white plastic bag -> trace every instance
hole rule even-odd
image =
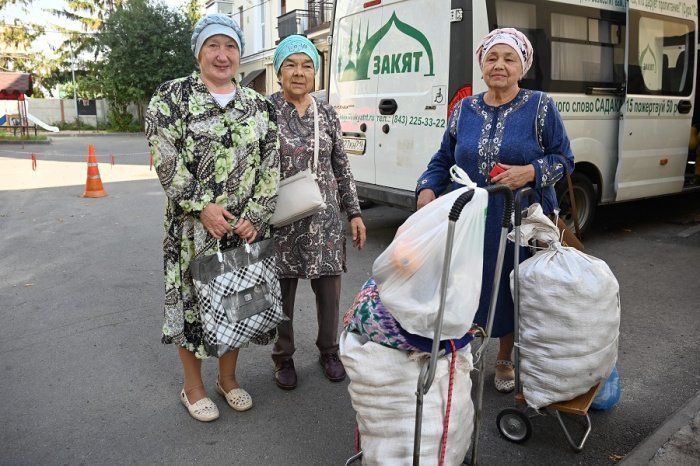
[[[394,240],[374,262],[373,273],[384,305],[406,331],[425,337],[433,339],[435,322],[439,304],[448,226],[448,215],[456,199],[471,188],[475,190],[473,198],[467,203],[456,222],[449,280],[441,339],[462,338],[470,328],[479,303],[481,287],[483,259],[483,248],[488,194],[484,189],[465,187],[440,197],[410,216],[398,230]]]
[[[430,355],[426,353],[412,353],[389,348],[370,341],[354,333],[342,332],[340,340],[340,356],[350,379],[348,389],[356,416],[365,466],[403,466],[413,463],[416,398],[415,394],[423,358]],[[471,385],[470,372],[473,368],[471,351],[469,345],[457,352],[447,441],[445,453],[445,465],[458,465],[462,463],[470,445],[473,428],[474,410],[471,398]],[[438,456],[443,430],[443,421],[446,410],[449,384],[449,367],[452,355],[439,358],[433,383],[423,399],[423,408],[420,465],[438,465]]]
[[[606,379],[614,367],[617,359],[620,313],[619,285],[612,272],[604,261],[554,241],[549,248],[522,262],[519,269],[520,303],[519,327],[520,367],[524,394],[528,405],[536,409],[556,402],[569,400],[587,392],[595,384]],[[514,274],[510,275],[512,291]]]
[[[530,240],[538,240],[546,243],[561,242],[559,229],[543,212],[541,205],[538,203],[534,203],[527,208],[527,215],[522,218],[521,225],[519,229],[520,233],[520,244],[525,245],[529,244]],[[512,230],[507,236],[509,240],[515,241],[515,230]]]

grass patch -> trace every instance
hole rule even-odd
[[[17,136],[10,134],[0,132],[0,141],[22,142],[23,141],[45,141],[48,139],[47,136],[41,135],[33,136],[35,135],[25,136]]]

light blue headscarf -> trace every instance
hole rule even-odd
[[[199,53],[204,43],[208,38],[218,34],[222,34],[232,38],[238,44],[241,57],[244,52],[245,43],[242,32],[237,22],[231,18],[225,15],[216,13],[218,14],[210,14],[201,18],[196,25],[191,38],[191,48],[197,60]]]
[[[309,56],[313,62],[315,72],[318,72],[320,59],[317,49],[310,40],[303,36],[299,35],[291,35],[282,40],[276,48],[273,59],[273,64],[276,74],[279,74],[281,66],[285,59],[294,54],[303,53]]]

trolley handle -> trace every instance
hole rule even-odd
[[[531,204],[535,199],[535,191],[529,187],[525,187],[518,191],[515,196],[514,226],[520,226],[522,219],[522,198],[526,196]]]
[[[509,228],[512,214],[513,210],[513,191],[505,185],[498,184],[494,185],[490,185],[484,188],[491,195],[499,195],[499,194],[504,196],[504,208],[502,222],[501,224],[502,228]]]
[[[463,209],[472,199],[475,191],[472,188],[458,197],[455,201],[447,218],[451,221],[456,222],[459,218]]]

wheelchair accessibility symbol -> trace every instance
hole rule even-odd
[[[446,96],[445,98],[446,91],[445,86],[434,86],[432,90],[432,100],[433,104],[438,105],[445,105]]]

